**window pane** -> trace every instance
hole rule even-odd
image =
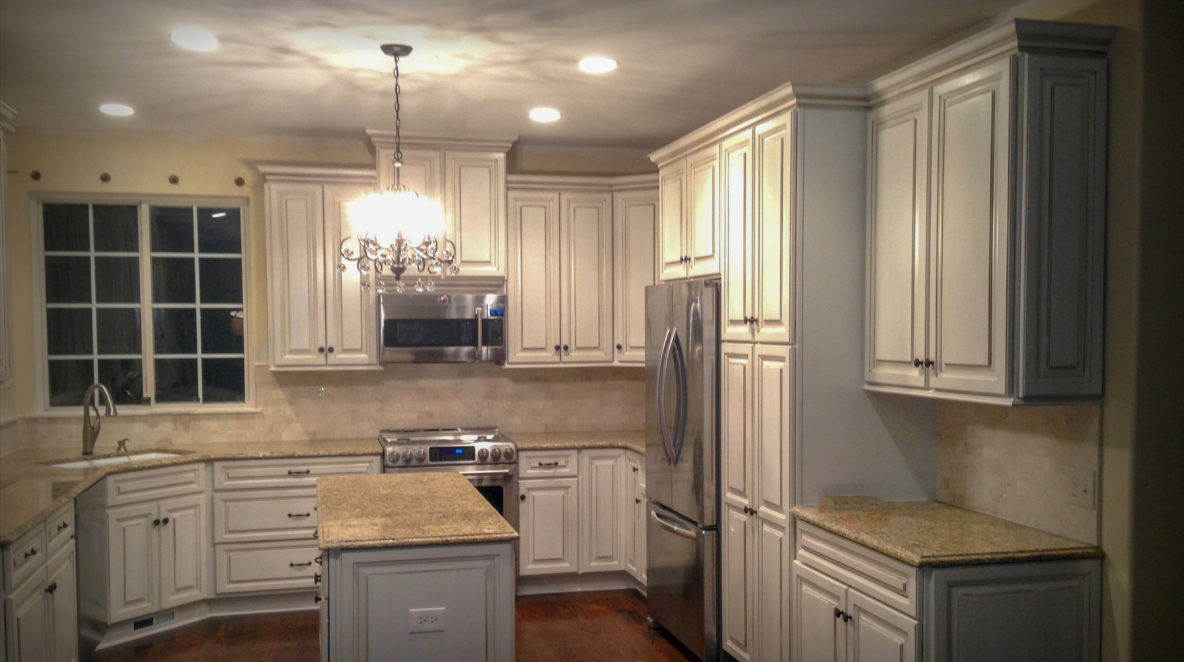
[[[96,252],[138,252],[138,211],[136,205],[93,205],[94,223],[94,240]]]
[[[197,359],[155,359],[156,402],[198,402],[197,383]]]
[[[144,404],[141,359],[100,359],[98,363],[99,381],[107,386],[117,405],[129,405]]]
[[[240,359],[202,359],[203,402],[243,402],[245,398],[245,382],[244,361]]]
[[[96,302],[101,303],[136,303],[140,301],[139,259],[134,257],[95,257],[95,280]]]
[[[91,303],[90,257],[70,257],[46,256],[45,261],[46,303]]]
[[[197,350],[196,325],[196,311],[192,309],[167,309],[155,308],[153,312],[154,336],[154,351],[158,354],[194,354]]]
[[[203,253],[241,253],[241,245],[240,212],[239,208],[199,208],[197,212],[198,224],[198,239],[199,251]]]
[[[199,261],[201,292],[201,299],[203,303],[242,303],[242,265],[239,258],[208,258],[202,257]]]
[[[153,257],[152,262],[152,277],[153,299],[154,303],[196,303],[194,262],[193,258],[161,258]]]
[[[93,365],[91,360],[52,360],[48,360],[48,369],[50,400],[51,406],[76,406],[81,407],[83,397],[87,388],[93,381]]]
[[[79,308],[61,309],[55,308],[46,310],[47,354],[52,355],[86,355],[92,353],[93,342],[91,308]]]
[[[194,252],[193,234],[194,230],[193,207],[160,207],[152,206],[150,213],[151,251],[156,252],[181,252],[190,253]]]
[[[89,251],[89,221],[87,204],[69,204],[47,203],[43,205],[44,250],[49,251]]]
[[[140,312],[139,308],[101,308],[96,310],[98,330],[98,354],[139,354],[141,350],[141,333]],[[103,365],[100,361],[100,373]]]
[[[243,353],[244,349],[242,311],[226,309],[201,309],[201,353]]]

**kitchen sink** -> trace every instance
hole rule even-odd
[[[161,452],[146,452],[71,461],[52,464],[54,468],[75,469],[92,468],[96,467],[172,457],[176,457],[179,453]]]

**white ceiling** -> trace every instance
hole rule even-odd
[[[1003,13],[1018,0],[205,0],[0,0],[0,99],[17,110],[17,126],[54,131],[152,131],[354,138],[365,128],[393,129],[391,61],[377,47],[384,42],[410,43],[415,51],[401,62],[404,131],[518,135],[524,143],[610,148],[654,149],[785,82],[810,83],[864,82],[930,45]],[[169,40],[171,30],[185,24],[204,26],[219,35],[221,47],[212,53],[185,52]],[[618,71],[598,78],[578,72],[575,62],[588,54],[608,55],[620,61]],[[549,126],[527,120],[527,109],[537,105],[555,106],[564,118]],[[137,109],[130,119],[99,115],[97,105],[112,100]]]

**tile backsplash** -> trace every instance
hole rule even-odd
[[[357,438],[374,436],[379,429],[452,426],[497,426],[509,432],[636,430],[644,427],[644,372],[639,368],[510,369],[488,364],[394,364],[375,371],[339,372],[273,372],[263,365],[255,368],[257,413],[127,415],[104,419],[96,452],[113,451],[115,440],[127,436],[137,448],[177,446],[194,443]],[[0,455],[18,445],[72,449],[80,446],[80,417],[33,417],[0,429]]]
[[[1098,510],[1072,502],[1073,480],[1092,480],[1095,504],[1100,502],[1098,475],[1100,451],[1100,404],[1006,407],[948,402],[939,405],[937,426],[938,500],[1086,542],[1098,543]]]

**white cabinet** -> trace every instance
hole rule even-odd
[[[522,480],[519,485],[521,500],[519,512],[520,524],[520,559],[519,570],[521,575],[530,575],[577,572],[579,568],[579,556],[577,545],[579,532],[578,479],[573,477]]]
[[[767,660],[788,658],[788,642],[782,625],[788,617],[790,544],[789,523],[792,422],[790,416],[793,401],[791,347],[780,345],[724,343],[721,347],[721,461],[723,515],[721,549],[722,646],[738,660]]]
[[[74,511],[72,502],[55,513],[44,523],[40,524],[4,549],[5,568],[3,573],[6,589],[3,596],[3,630],[0,634],[0,653],[12,662],[72,662],[78,660],[77,593],[73,528]],[[58,528],[63,521],[69,521],[68,529]]]
[[[662,281],[690,277],[719,275],[723,249],[720,224],[719,171],[720,151],[717,143],[668,162],[659,162],[659,276]]]
[[[1102,330],[1106,116],[1106,49],[1111,33],[1109,29],[1018,21],[996,30],[990,38],[1011,49],[1000,56],[998,47],[969,58],[939,53],[872,84],[880,99],[869,120],[869,159],[865,379],[869,388],[947,398],[1011,403],[1097,398],[1102,392]],[[899,81],[915,78],[936,81],[920,91]]]
[[[259,166],[265,180],[267,210],[269,318],[271,361],[274,367],[314,368],[319,367],[378,366],[378,324],[372,273],[361,274],[351,262],[342,270],[341,247],[343,240],[357,252],[354,227],[349,215],[349,203],[374,192],[373,171],[357,170],[312,169],[281,166]]]
[[[645,365],[645,287],[656,282],[656,244],[658,213],[658,195],[650,177],[643,177],[640,182],[645,188],[638,190],[615,190],[613,194],[614,211],[613,216],[614,235],[613,248],[614,274],[614,315],[615,363]]]
[[[623,452],[616,449],[581,450],[580,457],[580,572],[589,572],[623,570],[625,566],[623,557],[625,536],[623,501],[624,491]]]
[[[7,229],[8,190],[7,185],[7,136],[13,130],[12,119],[16,112],[6,104],[0,101],[0,174],[4,175],[0,180],[0,388],[11,385],[12,379],[11,301]]]
[[[826,576],[794,562],[793,623],[794,660],[805,662],[906,662],[920,659],[918,655],[919,626],[917,621],[897,612]]]
[[[631,452],[626,452],[624,458],[624,485],[625,493],[622,501],[624,520],[622,527],[624,538],[624,565],[627,572],[644,587],[647,580],[646,537],[646,509],[647,505],[644,462],[644,456]]]

